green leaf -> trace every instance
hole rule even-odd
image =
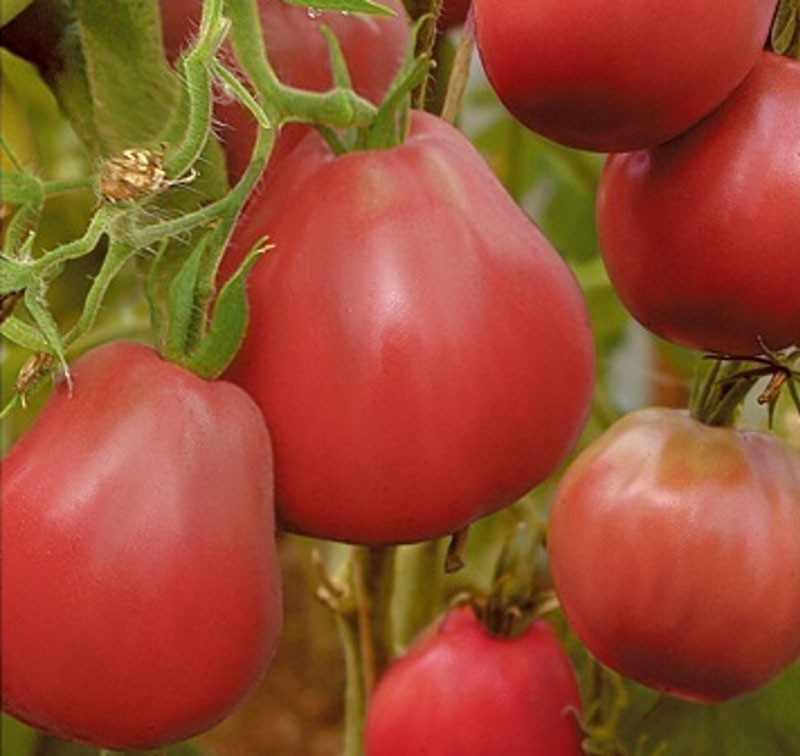
[[[95,104],[94,119],[104,154],[115,154],[126,148],[156,145],[177,101],[179,81],[164,57],[159,8],[157,0],[127,0],[123,2],[97,2],[93,0],[73,0],[92,99]]]
[[[249,310],[246,292],[246,279],[255,264],[270,247],[265,243],[261,243],[249,253],[237,271],[223,286],[216,301],[209,330],[200,341],[196,349],[184,363],[186,367],[201,376],[210,379],[218,377],[225,370],[240,348],[246,332],[249,316]]]
[[[775,681],[756,692],[722,704],[696,704],[657,694],[638,686],[632,687],[633,699],[631,709],[623,714],[620,733],[624,741],[632,747],[644,736],[650,744],[666,743],[665,756],[752,756],[756,754],[797,754],[800,740],[800,663],[795,663]]]
[[[387,16],[394,16],[395,12],[376,2],[369,0],[284,0],[286,4],[308,8],[312,17],[316,11],[327,10],[337,10],[341,12],[356,12]]]

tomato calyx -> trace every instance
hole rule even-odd
[[[508,536],[497,562],[491,590],[486,596],[473,596],[469,601],[475,613],[492,636],[514,638],[525,632],[534,620],[555,608],[558,604],[555,594],[550,588],[545,565],[546,557],[544,527],[541,523],[530,524],[525,521],[519,521]]]
[[[771,29],[770,36],[770,47],[776,54],[800,60],[800,0],[782,0],[778,5]]]
[[[763,354],[756,356],[746,356],[722,354],[713,354],[706,357],[714,363],[698,384],[690,405],[690,414],[696,419],[708,425],[722,427],[732,425],[739,407],[758,381],[768,377],[768,382],[757,398],[757,404],[767,406],[770,428],[778,400],[785,390],[796,409],[800,414],[800,372],[795,365],[800,362],[800,349],[792,349],[781,352],[774,352],[762,344]]]

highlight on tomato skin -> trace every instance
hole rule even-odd
[[[723,5],[702,0],[679,0],[668,3],[654,3],[650,0],[576,0],[567,3],[560,0],[474,0],[477,49],[492,88],[511,114],[532,131],[567,146],[601,152],[626,152],[663,143],[693,126],[717,107],[754,67],[767,40],[777,0],[731,0]]]
[[[276,248],[258,264],[248,283],[251,317],[248,335],[227,376],[250,393],[262,409],[275,443],[277,516],[285,528],[309,535],[356,543],[405,543],[445,535],[509,504],[552,473],[574,443],[586,419],[594,382],[594,345],[584,298],[569,268],[498,183],[481,156],[457,130],[436,117],[415,110],[408,139],[399,147],[333,156],[321,137],[312,134],[282,163],[262,195],[246,209],[225,256],[230,267],[266,232]]]
[[[539,619],[517,637],[491,636],[469,606],[452,608],[413,643],[407,652],[390,665],[371,696],[365,730],[365,751],[368,756],[409,756],[426,752],[440,756],[484,756],[489,753],[510,756],[577,756],[582,753],[582,735],[578,721],[581,705],[575,674],[551,627]]]
[[[763,51],[757,66],[725,103],[699,125],[668,143],[654,149],[610,156],[602,174],[596,205],[600,248],[612,284],[631,314],[650,331],[681,346],[736,355],[756,355],[768,348],[775,351],[800,343],[800,128],[796,127],[800,110],[800,62]]]
[[[90,745],[123,750],[160,747],[205,731],[237,708],[262,679],[274,654],[282,623],[281,584],[275,548],[272,467],[269,436],[256,405],[237,387],[221,381],[207,382],[138,344],[114,342],[90,351],[72,365],[72,389],[62,381],[27,433],[20,438],[3,459],[2,547],[3,551],[2,674],[3,711],[47,733]]]
[[[550,511],[548,537],[549,561],[555,587],[570,626],[593,656],[619,673],[660,691],[698,702],[721,702],[758,689],[791,664],[800,653],[800,453],[771,433],[709,427],[674,409],[648,409],[626,415],[579,455],[558,484]]]

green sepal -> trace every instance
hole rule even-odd
[[[162,354],[168,359],[180,363],[198,335],[198,314],[197,287],[208,237],[204,235],[195,246],[170,284],[168,298],[168,321],[165,341],[161,348]]]
[[[394,16],[395,12],[388,8],[376,2],[369,0],[284,0],[286,4],[308,8],[312,14],[317,11],[326,10],[334,10],[342,12],[364,13],[385,16]]]
[[[320,31],[326,39],[328,47],[334,86],[348,89],[352,88],[352,81],[347,62],[338,39],[333,31],[327,25],[320,25]]]
[[[49,351],[49,346],[47,341],[38,329],[14,315],[12,315],[0,325],[0,333],[5,338],[23,348],[32,352],[40,352]]]
[[[265,240],[260,242],[246,257],[236,272],[223,286],[217,298],[208,330],[184,364],[189,369],[196,374],[208,379],[216,378],[223,373],[235,356],[244,340],[249,318],[249,309],[246,291],[246,280],[254,265],[270,247]]]
[[[770,45],[775,54],[796,58],[800,57],[800,0],[781,0],[772,25],[770,37]]]
[[[426,15],[415,22],[412,28],[408,47],[403,65],[394,78],[383,101],[379,106],[377,114],[368,129],[362,146],[368,149],[383,149],[396,146],[404,140],[406,135],[407,115],[410,105],[409,96],[413,90],[423,82],[428,75],[432,64],[430,56],[426,54],[415,57],[418,37],[428,19]]]

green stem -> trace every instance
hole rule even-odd
[[[758,380],[758,376],[743,370],[744,362],[737,360],[725,360],[717,359],[710,369],[696,379],[699,383],[690,404],[690,416],[710,426],[723,427],[733,425],[739,407]]]
[[[46,277],[50,270],[70,260],[82,257],[90,253],[106,232],[112,219],[121,212],[112,206],[107,205],[100,208],[91,220],[88,227],[83,236],[72,242],[63,245],[37,258],[29,267],[31,273],[38,277]]]
[[[181,61],[184,80],[182,100],[172,129],[181,131],[183,137],[176,149],[168,154],[165,166],[168,175],[174,177],[183,176],[191,169],[204,149],[209,137],[212,112],[211,64],[225,37],[229,24],[222,16],[222,0],[204,0],[199,39]]]
[[[427,17],[417,39],[416,52],[416,57],[430,58],[434,48],[437,32],[437,21],[441,11],[443,0],[429,0],[427,14],[423,14],[420,18]],[[427,97],[427,77],[425,77],[416,88],[412,96],[413,107],[423,110]]]
[[[363,756],[363,738],[366,710],[366,699],[364,687],[364,679],[359,642],[359,630],[357,616],[335,612],[335,619],[343,650],[346,674],[345,707],[345,737],[344,756]]]
[[[459,40],[447,85],[444,103],[441,112],[442,119],[450,123],[454,123],[460,110],[470,73],[470,68],[475,42],[474,38],[473,7],[470,6],[468,19]]]
[[[414,638],[433,621],[440,609],[444,571],[442,567],[445,540],[437,539],[414,545],[402,547],[398,550],[393,607],[393,623],[395,642],[395,652],[407,647]]]
[[[236,57],[244,72],[255,87],[266,115],[270,122],[279,125],[289,121],[323,124],[334,128],[365,127],[374,119],[376,106],[347,89],[336,88],[324,93],[311,92],[287,86],[280,82],[268,59],[257,6],[254,0],[226,0],[226,12],[232,21],[231,40]]]
[[[99,273],[95,278],[84,302],[83,310],[78,322],[64,338],[65,346],[68,346],[92,328],[99,312],[106,294],[113,280],[136,252],[134,248],[116,238],[112,238]]]
[[[361,553],[359,562],[363,579],[364,601],[358,603],[366,609],[367,617],[364,622],[363,633],[370,647],[371,665],[365,672],[365,688],[368,694],[382,674],[392,657],[394,644],[391,610],[393,596],[396,549],[390,546],[366,547]]]

